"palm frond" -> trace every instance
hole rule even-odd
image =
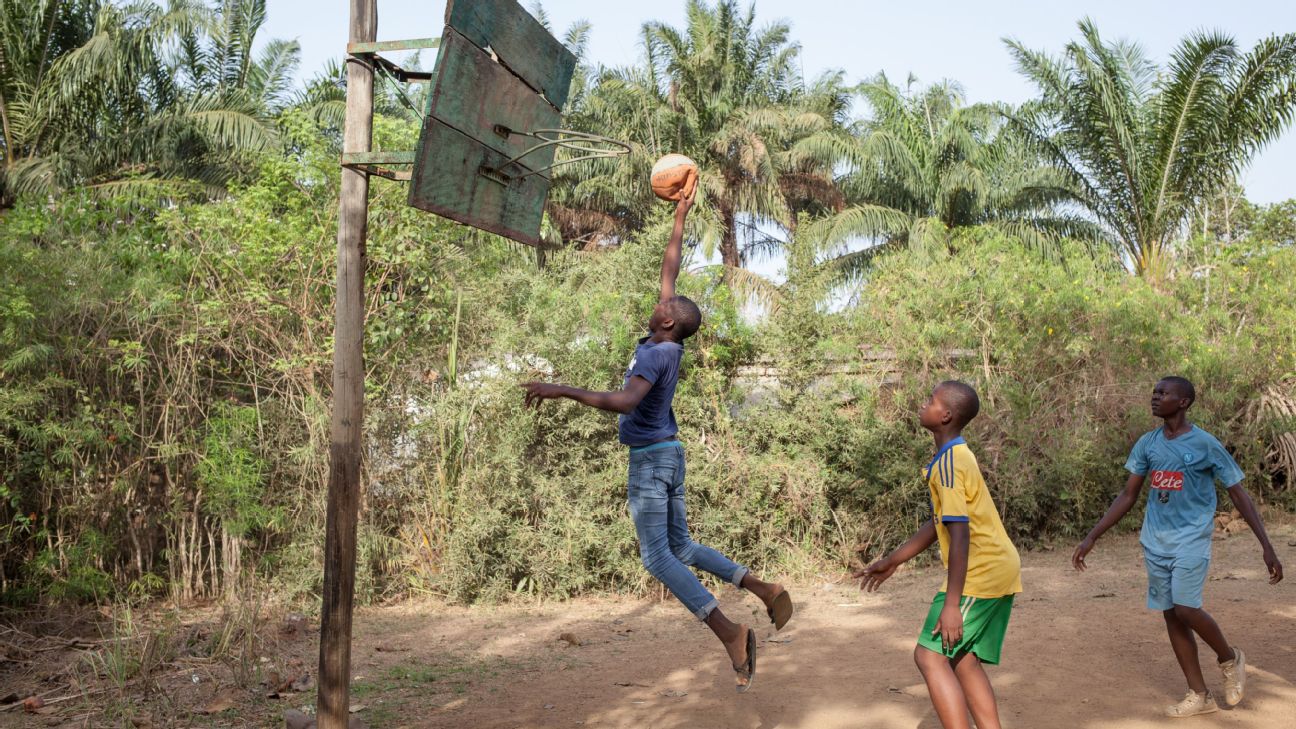
[[[588,45],[592,30],[592,24],[587,20],[582,19],[573,23],[564,34],[563,39],[564,46],[576,57],[579,63],[584,60],[588,51]]]
[[[1166,206],[1182,199],[1175,193],[1181,188],[1185,178],[1205,173],[1200,167],[1217,165],[1218,161],[1208,158],[1217,144],[1213,121],[1228,112],[1221,106],[1226,99],[1223,91],[1221,75],[1233,59],[1236,49],[1232,39],[1217,33],[1199,33],[1187,39],[1177,48],[1157,98],[1157,133],[1153,140],[1155,165],[1159,168],[1154,215],[1157,220],[1165,217]]]
[[[48,197],[58,189],[55,160],[48,157],[25,157],[17,160],[4,168],[0,175],[0,193],[7,191],[16,196]]]
[[[903,240],[913,224],[912,217],[898,210],[878,205],[857,204],[838,213],[806,224],[800,234],[814,241],[820,250],[827,250],[859,240],[868,241],[880,241]]]
[[[160,202],[172,202],[184,199],[198,197],[200,192],[211,192],[203,189],[192,180],[157,177],[138,177],[118,179],[87,185],[81,188],[98,198],[130,201],[139,204],[156,204]]]
[[[1221,161],[1235,174],[1241,171],[1242,166],[1265,146],[1272,142],[1296,120],[1296,32],[1263,39],[1235,65],[1234,72],[1225,84],[1225,98],[1222,104],[1227,114],[1219,125],[1219,146],[1228,155]]]
[[[723,280],[739,301],[755,303],[770,313],[777,313],[785,297],[778,285],[764,276],[742,267],[726,266],[722,264],[702,267],[701,272],[710,274],[717,280]]]
[[[949,248],[950,228],[943,221],[935,217],[921,217],[913,220],[907,235],[907,241],[911,250],[923,252],[930,254],[945,251]]]
[[[880,257],[899,248],[900,244],[896,242],[868,244],[857,250],[853,250],[831,258],[821,264],[822,271],[830,276],[836,286],[846,287],[858,284],[865,279]]]
[[[276,110],[283,107],[288,101],[288,96],[300,59],[300,44],[294,40],[290,41],[275,39],[267,43],[256,62],[251,67],[247,84],[247,88],[251,97],[257,101],[258,105],[267,110]]]

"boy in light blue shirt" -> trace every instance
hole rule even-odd
[[[1195,387],[1185,378],[1170,376],[1156,383],[1151,400],[1152,415],[1164,420],[1163,426],[1140,437],[1125,464],[1130,476],[1122,493],[1073,553],[1073,565],[1078,571],[1086,568],[1084,560],[1100,536],[1119,521],[1132,508],[1145,482],[1150,488],[1141,535],[1149,581],[1147,608],[1163,612],[1173,650],[1190,688],[1184,700],[1165,709],[1167,717],[1187,717],[1219,710],[1214,697],[1207,689],[1199,663],[1195,633],[1215,651],[1223,674],[1225,702],[1233,707],[1243,699],[1245,684],[1245,656],[1241,650],[1229,644],[1215,620],[1202,607],[1202,592],[1209,565],[1216,504],[1215,480],[1223,482],[1233,503],[1260,541],[1271,585],[1282,579],[1282,567],[1251,499],[1241,484],[1245,475],[1217,438],[1188,422],[1185,415],[1195,400]]]

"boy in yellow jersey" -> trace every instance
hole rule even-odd
[[[1001,729],[993,688],[981,664],[998,664],[1015,593],[1021,592],[1019,555],[1006,532],[972,452],[961,437],[961,431],[979,412],[979,400],[974,389],[961,381],[940,382],[918,412],[921,425],[933,434],[937,452],[924,471],[930,492],[933,516],[907,541],[890,554],[853,575],[863,579],[861,588],[873,592],[902,565],[937,541],[948,573],[944,589],[935,595],[914,654],[939,719],[944,729],[970,729],[969,711],[978,729]],[[947,602],[947,593],[961,597]]]

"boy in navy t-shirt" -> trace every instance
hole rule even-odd
[[[1187,717],[1219,710],[1214,697],[1207,689],[1199,662],[1195,632],[1215,651],[1223,676],[1225,702],[1232,707],[1242,700],[1245,688],[1245,654],[1227,642],[1218,624],[1202,607],[1202,593],[1210,558],[1216,503],[1215,480],[1224,483],[1231,499],[1260,542],[1271,585],[1282,579],[1282,567],[1251,499],[1241,484],[1244,474],[1217,438],[1187,421],[1186,414],[1196,397],[1192,383],[1182,377],[1166,377],[1156,384],[1151,400],[1152,414],[1164,420],[1163,426],[1140,437],[1125,464],[1130,476],[1124,490],[1074,552],[1073,564],[1077,570],[1085,570],[1085,558],[1099,537],[1118,522],[1132,508],[1145,481],[1150,488],[1140,539],[1149,578],[1147,608],[1163,612],[1173,650],[1190,688],[1183,701],[1165,708],[1167,717]]]
[[[562,385],[533,382],[524,383],[526,404],[538,406],[545,400],[565,397],[598,409],[619,413],[619,441],[629,447],[628,506],[635,525],[642,562],[697,618],[705,622],[725,646],[735,672],[738,692],[749,689],[755,672],[755,633],[749,626],[732,623],[720,610],[717,601],[688,567],[694,566],[753,593],[762,600],[776,629],[781,629],[793,613],[790,594],[780,585],[765,582],[712,548],[694,542],[689,535],[684,502],[685,461],[672,404],[685,342],[701,325],[701,312],[693,301],[674,292],[681,264],[683,229],[693,198],[691,193],[678,203],[673,231],[663,259],[659,300],[648,322],[649,335],[640,339],[619,392],[592,392]]]

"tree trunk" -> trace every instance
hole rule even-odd
[[[1154,288],[1161,290],[1168,274],[1168,256],[1161,241],[1154,241],[1147,246],[1138,263],[1137,274],[1152,284]]]
[[[242,537],[232,533],[222,524],[222,550],[223,590],[225,598],[231,599],[235,596],[241,572],[241,557]]]
[[[184,540],[185,522],[181,519],[177,519],[177,524],[167,538],[169,557],[167,561],[170,578],[170,588],[174,599],[178,601],[184,599],[184,586],[187,582],[187,559],[184,549]]]
[[[210,583],[203,592],[203,596],[213,596],[218,595],[221,589],[223,573],[218,562],[219,556],[215,533],[215,525],[208,522],[205,529],[208,548],[208,564],[207,571],[210,576]]]
[[[5,148],[4,162],[6,167],[10,166],[14,163],[13,144],[13,138],[11,134],[6,100],[1,89],[0,91],[0,131],[3,135],[3,139]]]
[[[736,268],[741,267],[741,259],[738,244],[736,214],[729,206],[725,205],[720,208],[722,222],[724,227],[720,249],[722,262],[726,267]]]

